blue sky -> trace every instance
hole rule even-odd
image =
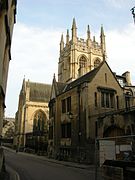
[[[110,66],[117,74],[121,74],[127,70],[131,72],[131,77],[134,84],[135,84],[135,62],[134,64],[135,57],[134,53],[135,47],[135,27],[130,9],[135,5],[135,1],[131,0],[70,0],[66,1],[62,0],[56,0],[52,1],[48,0],[18,0],[17,11],[17,22],[14,27],[12,42],[12,59],[10,64],[7,89],[6,104],[6,116],[14,117],[15,113],[17,110],[19,94],[24,76],[31,81],[51,84],[54,72],[57,76],[57,69],[59,54],[59,44],[62,32],[65,38],[67,28],[71,31],[72,21],[75,16],[77,25],[78,37],[82,38],[86,38],[87,25],[89,24],[90,26],[92,36],[95,35],[97,41],[99,40],[101,23],[103,25],[105,30],[107,50],[108,60],[107,60]]]
[[[132,22],[130,9],[133,7],[135,2],[132,0],[78,0],[70,0],[66,1],[62,0],[57,0],[53,1],[47,0],[40,0],[36,1],[30,0],[26,0],[20,1],[22,0],[18,1],[18,20],[28,25],[44,27],[55,27],[53,28],[60,27],[67,28],[73,17],[74,17],[79,21],[80,27],[83,27],[85,24],[90,23],[95,27],[99,26],[99,24],[103,24],[107,27],[105,28],[121,27],[125,26],[126,22]]]

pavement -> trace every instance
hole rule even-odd
[[[9,175],[7,179],[3,179],[6,180],[20,180],[19,174],[13,169],[11,167],[7,166],[6,167],[7,172]]]
[[[6,170],[6,172],[0,172],[0,180],[9,180],[9,174]]]
[[[0,180],[20,180],[19,175],[17,172],[10,167],[8,166],[6,166],[6,171],[0,173]]]
[[[95,166],[93,165],[87,165],[78,163],[63,161],[61,161],[49,158],[45,156],[41,156],[34,154],[32,154],[24,152],[17,152],[17,153],[27,156],[32,156],[42,160],[45,161],[53,163],[60,164],[64,166],[72,167],[76,168],[85,169],[91,171],[95,171]],[[18,173],[12,169],[13,168],[7,166],[6,168],[8,173],[9,173],[10,177],[10,179],[8,180],[20,180]],[[6,150],[11,151],[15,153],[15,150],[5,147],[2,147]],[[7,180],[9,179],[4,179]]]

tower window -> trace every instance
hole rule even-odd
[[[82,68],[86,67],[86,58],[83,56],[82,56],[79,61],[79,66]]]
[[[94,62],[94,68],[98,67],[100,63],[100,60],[98,59],[97,58]]]
[[[83,55],[79,60],[79,71],[78,69],[79,73],[79,77],[85,74],[86,74],[87,70],[86,72],[87,65],[87,61],[85,57]]]

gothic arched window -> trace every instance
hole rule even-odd
[[[100,63],[100,59],[97,58],[94,62],[94,68],[98,67]]]
[[[43,135],[45,130],[45,123],[46,117],[44,113],[45,112],[43,112],[40,110],[36,112],[34,116],[33,123],[33,134],[38,135]]]
[[[85,74],[86,74],[87,70],[87,61],[85,57],[83,55],[79,60],[79,70],[78,68],[79,77]]]

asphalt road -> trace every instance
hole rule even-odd
[[[24,154],[12,152],[12,151],[5,150],[6,164],[19,174],[20,178],[20,180],[94,180],[94,172],[85,169],[81,169],[72,167],[68,167],[63,165],[45,161],[44,159],[40,159],[36,156],[29,156]]]

